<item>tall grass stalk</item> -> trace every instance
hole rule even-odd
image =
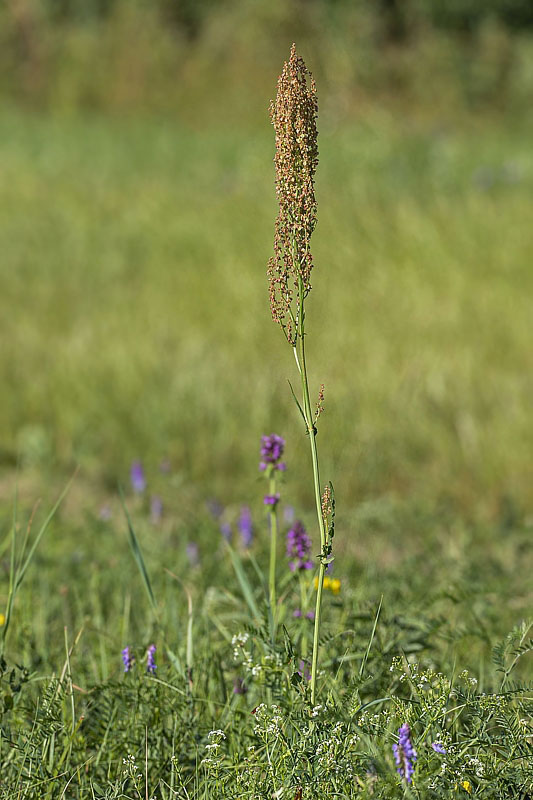
[[[276,100],[271,104],[271,117],[275,130],[276,151],[275,156],[276,178],[276,192],[279,204],[279,212],[275,223],[274,255],[269,262],[270,300],[273,319],[279,323],[294,353],[301,380],[302,403],[293,395],[304,421],[310,444],[314,492],[320,540],[319,568],[314,627],[311,679],[311,702],[315,704],[324,572],[330,560],[332,529],[327,531],[327,512],[331,498],[329,490],[321,497],[319,464],[316,440],[316,423],[322,407],[323,389],[320,390],[316,411],[312,411],[305,353],[305,300],[311,289],[310,276],[314,264],[309,243],[316,223],[317,206],[314,191],[314,176],[318,162],[317,128],[316,123],[318,110],[315,83],[293,44],[289,60],[285,63],[278,81]]]

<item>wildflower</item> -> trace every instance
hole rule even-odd
[[[5,615],[2,613],[0,613],[0,627],[2,627],[5,623],[5,619],[6,621]]]
[[[306,680],[310,681],[311,677],[311,673],[308,666],[307,662],[304,660],[300,660],[299,664],[299,668],[297,671],[298,674]]]
[[[191,567],[197,566],[199,562],[199,554],[198,545],[194,542],[188,542],[186,546],[186,553],[189,563]]]
[[[311,541],[301,521],[297,520],[287,534],[286,540],[287,542],[287,557],[290,559],[289,564],[290,571],[294,571],[302,569],[313,569],[313,561],[309,558],[311,547]]]
[[[280,499],[280,495],[281,494],[278,493],[271,495],[265,495],[263,501],[265,505],[275,507],[279,501]]]
[[[140,461],[136,461],[132,463],[130,473],[131,484],[134,492],[139,494],[143,493],[146,488],[146,482],[144,472],[142,465]]]
[[[279,461],[283,454],[285,445],[285,440],[281,437],[275,434],[261,437],[261,448],[260,453],[261,457],[261,461],[259,466],[260,470],[264,471],[270,466],[274,469],[284,471],[286,467],[285,463]]]
[[[338,595],[340,593],[341,587],[341,583],[340,579],[336,578],[334,578],[330,580],[330,588],[332,592],[334,595]]]
[[[297,54],[293,43],[289,60],[284,66],[278,81],[276,100],[271,104],[270,113],[275,132],[276,146],[275,160],[276,178],[276,193],[279,204],[279,212],[275,223],[274,254],[269,262],[267,271],[270,287],[270,305],[273,319],[280,324],[290,344],[295,345],[297,337],[297,311],[294,307],[302,291],[304,299],[311,290],[310,277],[313,261],[310,249],[310,239],[316,224],[317,207],[314,191],[314,176],[318,160],[318,153],[316,120],[318,111],[315,84],[303,61]]]
[[[223,512],[223,508],[219,501],[214,498],[210,498],[206,503],[207,509],[211,515],[217,521],[221,516]]]
[[[300,618],[302,617],[302,613],[301,609],[295,609],[293,612],[293,617],[296,618]]]
[[[220,524],[220,531],[224,539],[229,542],[231,540],[232,536],[232,531],[231,526],[228,522],[224,522]]]
[[[445,755],[444,754],[447,752],[443,745],[439,742],[434,742],[430,745],[436,753]]]
[[[155,658],[156,646],[155,644],[151,644],[147,650],[147,671],[150,673],[155,673],[157,666],[155,662]]]
[[[133,668],[134,658],[131,653],[129,646],[127,646],[121,651],[121,655],[124,666],[124,672],[127,673]]]
[[[472,793],[472,787],[471,783],[467,780],[463,780],[461,783],[461,787],[470,794]]]
[[[153,495],[151,499],[151,520],[153,524],[158,524],[161,520],[163,509],[163,504],[161,498],[157,495]]]
[[[234,678],[233,689],[233,693],[237,695],[243,695],[247,693],[247,688],[243,681],[240,677]]]
[[[244,547],[248,548],[252,544],[253,536],[253,528],[251,512],[249,506],[242,506],[240,516],[238,522],[238,526],[241,536],[241,540]]]
[[[315,612],[311,610],[310,610],[305,615],[308,620],[314,621],[315,617]]]
[[[410,737],[410,729],[408,724],[404,723],[398,730],[399,739],[398,743],[393,744],[393,753],[397,767],[397,771],[407,784],[411,784],[414,771],[417,755],[412,745]]]

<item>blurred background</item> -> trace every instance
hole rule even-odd
[[[324,479],[333,479],[342,513],[383,521],[398,504],[413,503],[437,516],[451,508],[465,518],[492,520],[504,526],[527,516],[533,487],[531,410],[533,353],[531,342],[533,148],[531,142],[533,79],[533,6],[529,0],[6,0],[0,8],[0,498],[9,501],[15,485],[31,496],[61,485],[78,463],[80,471],[69,503],[95,510],[115,497],[117,482],[128,483],[131,462],[142,461],[148,481],[169,502],[192,510],[211,496],[234,504],[262,501],[257,472],[260,435],[274,431],[287,438],[287,496],[294,504],[311,508],[307,442],[286,381],[296,377],[292,352],[270,317],[265,269],[271,250],[276,209],[269,102],[293,40],[316,78],[319,98],[320,163],[317,178],[319,221],[314,238],[315,272],[308,310],[310,376],[316,391],[325,383],[325,409],[319,435]],[[172,482],[160,486],[162,463]]]

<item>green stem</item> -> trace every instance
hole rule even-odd
[[[308,599],[307,594],[307,589],[304,576],[302,574],[302,570],[300,570],[299,578],[300,588],[300,606],[302,617],[302,621],[301,657],[305,661],[307,657],[308,647],[307,624]]]
[[[270,557],[269,586],[269,593],[272,616],[275,624],[276,590],[276,568],[277,546],[277,522],[276,503],[270,509],[269,516],[271,540]],[[276,492],[276,478],[273,469],[269,481],[269,491],[270,495],[275,496]]]
[[[303,409],[310,442],[316,508],[320,535],[320,541],[321,555],[326,547],[326,534],[322,510],[318,456],[316,444],[316,431],[311,407],[305,357],[304,302],[303,284],[300,277],[299,284],[299,327],[298,332],[299,354],[295,351],[295,355],[300,370],[302,385]],[[311,703],[315,705],[318,664],[319,635],[322,603],[322,594],[325,565],[320,561],[319,571],[314,626],[311,678]]]

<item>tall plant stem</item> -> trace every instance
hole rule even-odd
[[[295,348],[295,356],[300,371],[302,386],[303,411],[310,443],[316,508],[320,535],[321,556],[326,548],[326,534],[322,510],[318,455],[316,443],[316,430],[313,418],[310,399],[305,356],[305,336],[304,325],[305,317],[304,308],[303,285],[300,277],[299,296],[298,337],[297,344],[299,351]],[[315,705],[318,663],[319,637],[325,565],[321,557],[319,568],[314,627],[311,678],[311,703]]]
[[[277,546],[277,520],[276,503],[271,507],[269,515],[271,540],[270,555],[269,586],[269,594],[272,617],[275,623],[276,613],[275,615],[276,597],[276,568]],[[276,481],[275,474],[271,474],[269,482],[269,491],[271,496],[276,496]]]

